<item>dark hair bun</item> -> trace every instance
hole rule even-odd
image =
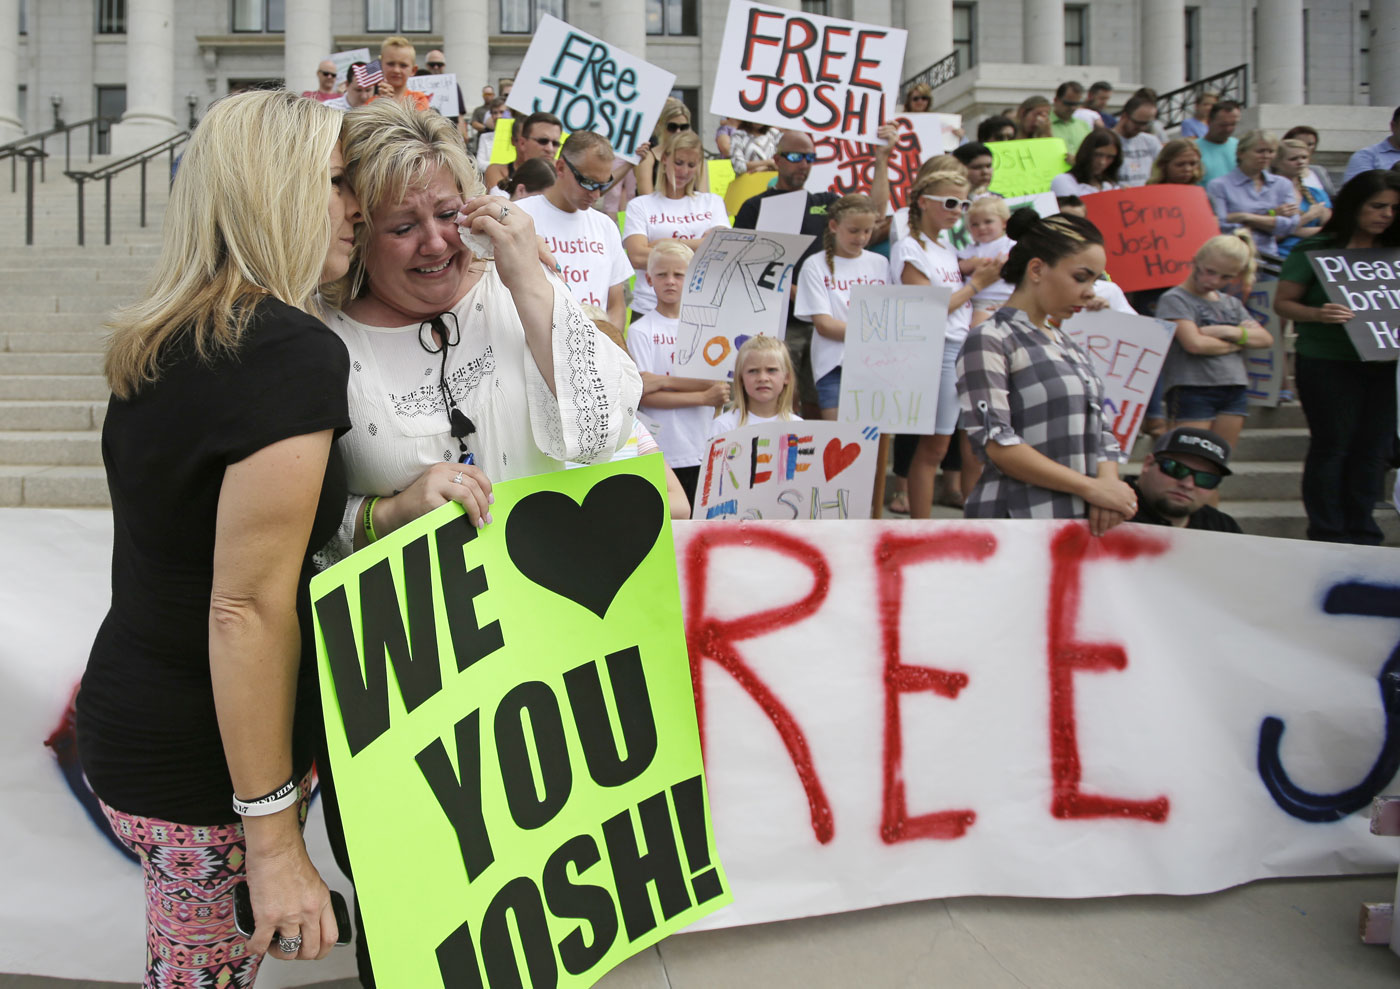
[[[1019,241],[1035,224],[1040,222],[1040,216],[1032,206],[1023,206],[1012,211],[1006,226],[1006,235],[1013,240]]]

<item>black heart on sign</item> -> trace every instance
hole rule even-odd
[[[653,548],[663,524],[665,507],[656,487],[636,474],[618,474],[601,481],[590,490],[581,505],[563,493],[551,491],[538,492],[522,499],[511,511],[506,522],[506,547],[513,564],[527,579],[590,610],[603,619],[615,596]]]

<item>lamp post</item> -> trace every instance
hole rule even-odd
[[[50,100],[52,108],[54,121],[54,128],[56,129],[62,126],[61,109],[63,102],[63,96],[57,93],[53,93]]]

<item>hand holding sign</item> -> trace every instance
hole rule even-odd
[[[1349,336],[1363,360],[1394,361],[1400,353],[1400,250],[1391,248],[1309,251],[1306,256],[1330,301],[1321,307],[1319,322],[1345,324]]]

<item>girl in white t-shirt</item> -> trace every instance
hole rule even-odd
[[[656,295],[646,279],[647,262],[653,246],[664,240],[679,240],[695,251],[706,233],[713,229],[730,227],[723,199],[716,194],[696,191],[703,166],[703,151],[699,137],[692,129],[669,134],[662,146],[660,157],[661,187],[655,192],[635,197],[627,204],[623,229],[623,245],[637,274],[631,308],[635,317],[651,312],[656,306]]]
[[[997,197],[984,197],[973,202],[967,213],[966,225],[974,243],[958,249],[959,267],[966,278],[978,268],[978,259],[993,258],[1003,265],[1014,242],[1005,233],[1010,211],[1004,199]],[[981,290],[972,299],[974,311],[970,324],[974,326],[1007,302],[1014,287],[999,278],[994,282]]]
[[[735,379],[735,406],[711,421],[709,439],[743,425],[778,420],[801,421],[793,410],[795,374],[790,354],[784,342],[768,335],[748,338],[740,347],[736,356]]]
[[[951,171],[933,172],[917,182],[910,192],[910,235],[891,249],[890,264],[892,279],[902,284],[942,286],[952,290],[947,319],[934,434],[921,436],[910,467],[908,486],[911,518],[930,518],[935,476],[958,424],[958,406],[956,362],[969,329],[973,309],[971,299],[998,279],[1001,265],[996,258],[976,258],[965,283],[956,255],[938,243],[938,234],[955,226],[968,210],[970,185],[964,173]],[[969,450],[964,449],[964,465],[974,462]]]
[[[810,355],[822,418],[834,421],[837,417],[844,343],[851,288],[858,284],[888,284],[888,262],[881,255],[865,250],[880,216],[872,199],[863,193],[844,196],[828,208],[828,224],[824,236],[825,253],[811,255],[800,268],[794,315],[813,323]]]

